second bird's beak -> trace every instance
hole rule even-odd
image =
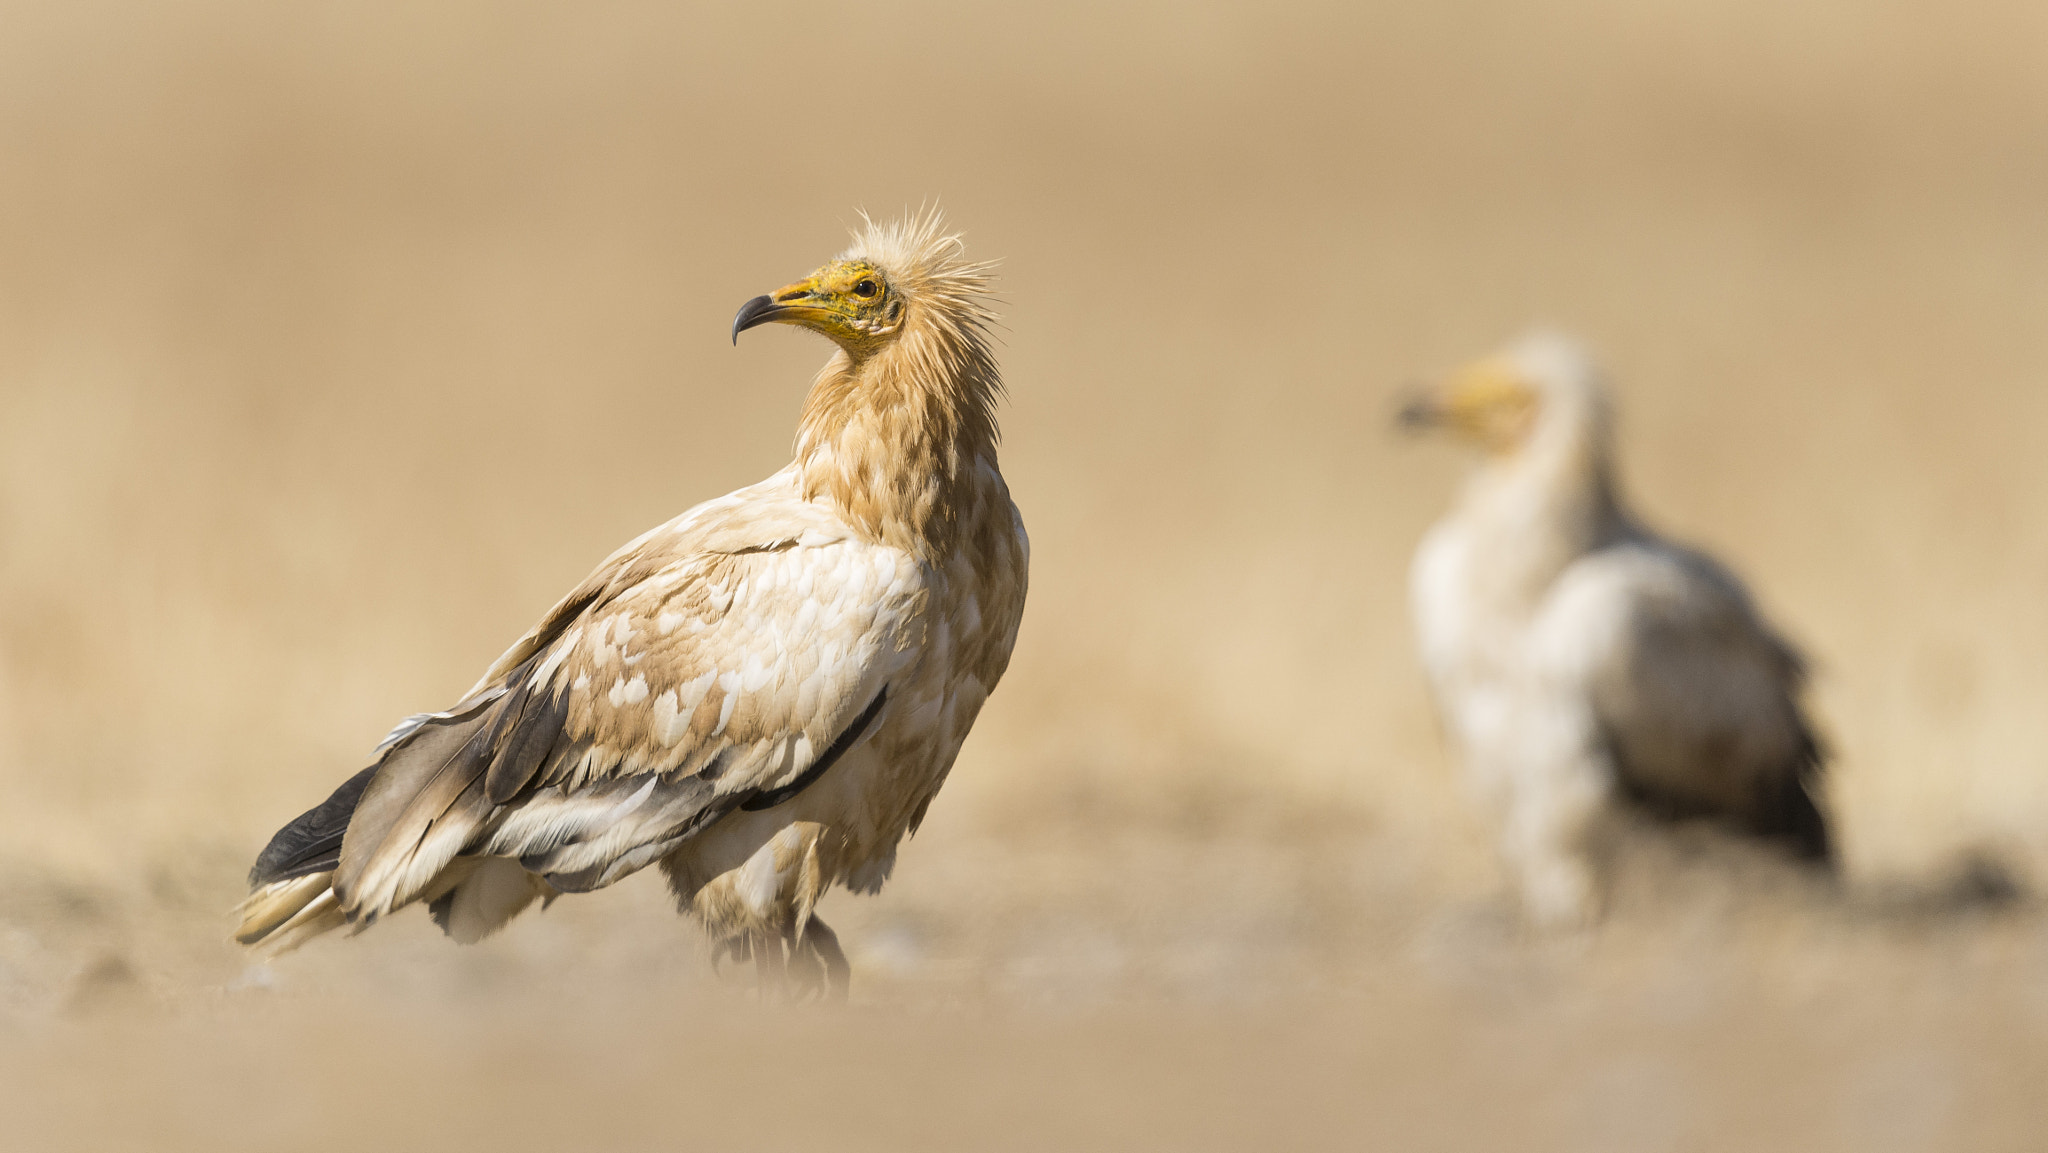
[[[1444,421],[1443,404],[1433,389],[1412,386],[1397,412],[1395,420],[1397,427],[1408,432],[1422,432],[1436,427]]]
[[[731,334],[734,345],[740,332],[770,322],[801,323],[814,319],[828,311],[816,304],[820,295],[813,277],[778,289],[775,293],[755,297],[743,304],[734,318]]]
[[[1496,452],[1511,451],[1524,440],[1534,419],[1540,402],[1529,382],[1514,364],[1498,356],[1470,364],[1441,380],[1412,390],[1396,415],[1400,427],[1414,432],[1444,430]]]

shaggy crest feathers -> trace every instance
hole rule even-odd
[[[988,334],[997,319],[988,296],[995,262],[971,262],[965,259],[965,242],[958,233],[949,232],[942,214],[934,208],[890,222],[877,222],[862,213],[863,224],[840,259],[872,261],[907,296],[911,312],[897,344],[906,370],[929,382],[952,384],[955,400],[971,408],[986,428],[991,444],[998,438],[992,406],[1005,395]]]
[[[871,261],[889,273],[897,287],[911,293],[935,311],[937,323],[953,331],[964,344],[971,344],[988,369],[988,386],[1000,389],[985,333],[996,321],[988,296],[996,261],[966,261],[964,238],[948,230],[943,215],[935,208],[880,223],[862,213],[862,226],[852,232],[852,242],[838,259]]]

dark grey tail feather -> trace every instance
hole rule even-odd
[[[1724,804],[1712,804],[1657,787],[1629,770],[1626,760],[1617,755],[1617,783],[1622,795],[1640,810],[1660,820],[1716,819],[1733,825],[1747,833],[1783,841],[1800,857],[1831,869],[1835,864],[1835,847],[1829,823],[1818,801],[1823,788],[1825,749],[1801,721],[1798,746],[1788,764],[1778,771],[1758,778],[1744,809],[1729,813]],[[1609,748],[1619,748],[1611,737]]]
[[[343,836],[359,801],[377,766],[373,764],[352,776],[319,805],[302,814],[275,833],[256,860],[248,876],[252,890],[262,885],[337,868]]]
[[[491,808],[527,786],[556,751],[566,719],[566,702],[548,686],[528,683],[540,655],[536,651],[494,686],[445,711],[408,717],[379,744],[374,763],[345,781],[327,800],[281,829],[263,850],[249,874],[252,890],[314,874],[332,874],[333,893],[343,909],[351,909],[364,871],[395,837],[404,846],[459,809],[465,820],[481,821]],[[403,903],[408,897],[387,894],[382,898]],[[493,799],[490,785],[507,794]]]
[[[1749,823],[1758,834],[1787,839],[1801,856],[1830,867],[1835,864],[1835,847],[1829,824],[1819,804],[1826,752],[1817,739],[1801,725],[1802,743],[1791,771],[1783,773],[1760,790]]]

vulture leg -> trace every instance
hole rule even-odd
[[[1522,730],[1527,734],[1509,754],[1510,796],[1503,833],[1503,852],[1520,880],[1526,910],[1539,926],[1554,929],[1583,928],[1597,919],[1601,896],[1591,857],[1594,826],[1612,791],[1612,774],[1590,713],[1570,700],[1553,698],[1534,702]]]
[[[726,965],[752,965],[755,992],[764,999],[820,997],[841,1001],[846,999],[850,984],[850,966],[835,932],[816,917],[811,917],[799,937],[781,937],[744,932],[719,940],[712,946],[711,959],[714,971],[721,977],[732,976]]]
[[[749,944],[754,959],[756,975],[756,994],[764,1000],[777,999],[788,983],[788,969],[783,947],[779,941],[750,940]]]
[[[794,950],[785,939],[770,932],[742,931],[714,942],[711,949],[712,970],[720,978],[742,986],[751,985],[751,990],[759,999],[770,1001],[783,999],[792,984]],[[742,974],[749,970],[752,976],[751,983]]]
[[[820,919],[812,916],[803,930],[801,938],[793,944],[792,953],[804,956],[806,970],[811,971],[811,963],[822,969],[823,982],[821,987],[812,979],[813,987],[818,988],[821,995],[832,1000],[845,1001],[850,985],[850,966],[835,932]]]
[[[710,958],[714,974],[723,979],[728,975],[723,965],[729,962],[735,965],[742,965],[754,960],[753,942],[747,935],[742,934],[717,940],[712,946]]]

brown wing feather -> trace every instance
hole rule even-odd
[[[823,533],[807,508],[787,523],[727,499],[729,510],[745,512],[745,532],[698,509],[614,555],[494,666],[494,673],[458,710],[428,718],[389,747],[344,839],[335,890],[352,916],[374,916],[437,891],[437,874],[460,856],[513,857],[561,891],[596,887],[643,866],[737,805],[793,793],[826,769],[879,716],[890,677],[919,659],[924,572],[908,554]],[[706,549],[706,538],[740,549]]]
[[[486,775],[486,796],[492,805],[503,805],[521,792],[562,743],[567,715],[566,695],[554,684],[536,684],[527,664],[515,669],[492,742],[496,751]]]

